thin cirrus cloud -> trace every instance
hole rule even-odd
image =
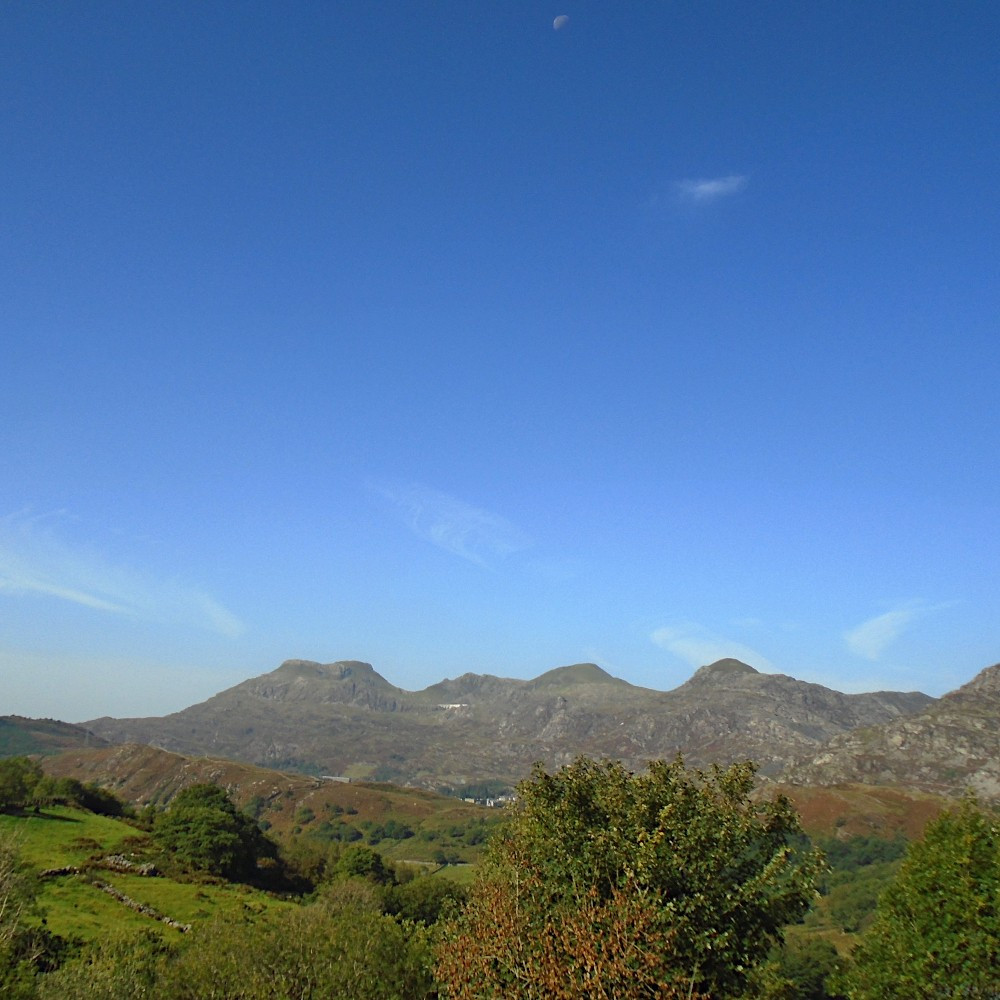
[[[697,204],[705,204],[738,194],[746,188],[749,179],[744,175],[735,174],[717,178],[687,179],[679,181],[676,186],[679,197],[685,202]]]
[[[891,645],[914,623],[929,614],[951,606],[951,602],[932,604],[918,599],[901,604],[886,612],[871,618],[848,630],[842,636],[849,650],[856,655],[873,662],[878,661],[886,650]]]
[[[488,567],[517,551],[527,548],[532,543],[526,534],[502,516],[467,503],[457,498],[422,485],[382,485],[373,486],[377,493],[391,503],[396,512],[415,535],[443,550],[480,566]]]
[[[678,657],[693,667],[699,667],[726,658],[735,658],[766,672],[773,669],[772,664],[759,652],[744,644],[718,635],[695,623],[682,623],[675,625],[661,627],[652,632],[650,637],[653,643]]]
[[[50,597],[101,612],[133,617],[141,620],[194,627],[235,638],[244,631],[244,625],[235,615],[204,591],[175,581],[158,581],[127,567],[113,565],[97,551],[65,541],[57,530],[66,515],[31,516],[21,513],[0,517],[0,595]]]

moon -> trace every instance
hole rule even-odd
[[[553,29],[557,31],[561,30],[568,24],[570,19],[568,15],[562,14],[555,17],[553,21]]]

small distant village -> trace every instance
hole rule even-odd
[[[512,792],[490,796],[473,796],[465,795],[459,796],[463,802],[491,808],[503,808],[515,802],[518,797]],[[363,783],[368,779],[353,779],[349,776],[339,775],[318,775],[319,780],[349,784],[354,782]]]

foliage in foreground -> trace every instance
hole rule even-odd
[[[17,846],[10,834],[0,831],[0,996],[18,996],[20,982],[29,974],[20,945],[23,931],[23,917],[31,906],[34,895],[34,885],[21,863]]]
[[[507,830],[493,839],[483,871],[462,914],[445,925],[435,967],[445,996],[460,1000],[495,998],[608,998],[737,997],[745,994],[785,924],[799,917],[809,906],[820,857],[788,846],[799,825],[792,807],[782,798],[757,805],[749,800],[755,768],[749,763],[704,772],[686,770],[681,760],[653,762],[646,774],[634,775],[619,764],[582,759],[552,775],[537,766],[531,778],[518,787],[518,809]]]
[[[294,1000],[311,997],[350,997],[354,1000],[420,1000],[433,994],[426,929],[401,925],[396,920],[358,905],[335,910],[316,904],[235,919],[214,920],[196,929],[183,945],[169,948],[154,936],[110,939],[84,957],[42,978],[39,1000],[133,1000],[144,997],[169,997],[173,1000]]]
[[[158,997],[257,1000],[303,1000],[308,997],[350,997],[354,1000],[417,1000],[434,995],[428,930],[442,909],[463,899],[463,891],[449,881],[419,874],[411,867],[392,868],[370,847],[356,844],[343,850],[310,902],[266,898],[245,886],[239,893],[228,892],[225,909],[216,903],[227,888],[216,879],[182,884],[166,878],[98,872],[136,898],[176,917],[180,897],[169,891],[182,889],[188,904],[198,884],[202,911],[186,935],[152,924],[137,930],[132,911],[122,911],[122,919],[108,916],[101,934],[89,941],[56,938],[37,924],[44,912],[31,909],[35,879],[18,857],[18,837],[28,837],[36,860],[45,865],[46,849],[39,850],[39,833],[48,851],[73,834],[82,820],[61,810],[8,818],[0,828],[0,995],[6,1000],[135,1000]],[[169,828],[186,833],[200,853],[212,843],[233,846],[228,823],[218,838],[216,823],[201,823],[204,809],[230,814],[225,795],[196,788],[194,794],[181,799],[182,811],[193,810],[190,823]],[[58,876],[106,901],[85,875]],[[101,850],[98,841],[80,837],[80,851]],[[173,902],[155,902],[166,894]]]
[[[876,885],[887,884],[903,844],[862,838],[827,844],[833,869],[826,874],[821,910],[790,932],[787,947],[768,951],[786,923],[801,917],[820,866],[786,801],[751,804],[752,765],[687,772],[680,761],[653,764],[648,774],[634,776],[616,764],[581,760],[553,775],[536,770],[505,833],[495,841],[465,912],[463,890],[412,865],[390,864],[370,845],[301,841],[293,857],[267,863],[272,846],[217,788],[196,785],[165,813],[153,814],[151,843],[144,843],[117,820],[76,816],[62,807],[39,812],[38,803],[79,799],[89,788],[47,785],[19,761],[4,769],[9,814],[0,816],[0,995],[6,1000],[134,1000],[141,997],[233,998],[335,996],[377,1000],[513,998],[748,1000],[998,999],[1000,990],[1000,836],[997,819],[968,801],[927,828],[923,843],[914,845],[850,963],[835,951],[846,951],[844,930],[866,925]],[[171,846],[173,871],[203,871],[214,866],[219,876],[239,879],[291,862],[295,882],[317,887],[309,902],[259,898],[246,886],[223,909],[214,894],[235,890],[203,875],[195,886],[120,874],[127,892],[173,915],[180,900],[166,890],[204,891],[183,917],[195,924],[191,934],[169,933],[105,913],[96,938],[58,920],[55,888],[86,888],[85,881],[50,885],[37,898],[35,878],[18,853],[39,867],[88,864],[120,841],[119,827],[128,832],[129,850]],[[104,813],[116,805],[97,796],[92,803]]]
[[[1000,994],[1000,873],[1000,823],[968,799],[955,810],[943,814],[926,828],[923,841],[913,844],[897,876],[879,902],[874,921],[853,954],[853,964],[845,980],[851,1000],[911,1000],[915,997],[972,1000],[995,1000]]]

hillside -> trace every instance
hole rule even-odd
[[[84,727],[50,719],[35,719],[11,715],[0,717],[0,756],[55,753],[72,747],[92,747],[108,745],[108,741],[96,736]]]
[[[919,838],[927,823],[954,802],[943,796],[901,786],[878,786],[859,784],[841,784],[833,786],[798,786],[786,784],[767,785],[760,789],[760,794],[770,796],[780,793],[790,800],[798,813],[803,829],[812,836],[835,837],[840,840],[856,836],[874,836],[889,839],[900,836],[910,840]]]
[[[257,913],[293,905],[261,890],[203,880],[180,882],[165,876],[145,877],[105,866],[98,860],[111,855],[128,855],[148,848],[148,836],[122,820],[96,815],[71,807],[54,806],[20,816],[0,814],[0,837],[8,836],[17,842],[21,859],[36,870],[52,873],[38,882],[38,901],[45,929],[71,939],[100,940],[114,933],[153,932],[177,943],[182,934],[178,925],[193,925],[224,913],[236,917],[252,906]],[[149,911],[126,905],[102,887],[113,888]],[[60,869],[89,869],[89,875],[60,873]]]
[[[204,781],[224,788],[236,804],[266,820],[271,833],[280,838],[296,830],[317,835],[324,817],[343,816],[359,827],[396,820],[411,827],[416,835],[437,831],[440,835],[431,842],[444,839],[444,831],[500,821],[502,810],[489,810],[428,791],[382,784],[334,782],[220,759],[193,758],[143,745],[125,745],[114,747],[69,751],[46,758],[42,763],[46,774],[100,784],[134,806],[166,805],[180,789]],[[875,835],[890,838],[899,833],[913,840],[948,803],[943,796],[902,787],[853,784],[804,786],[763,781],[759,790],[761,796],[785,795],[792,801],[808,834],[827,836]],[[418,841],[407,841],[407,851],[392,851],[393,845],[382,841],[379,849],[413,858]],[[308,809],[317,818],[300,822]]]
[[[287,773],[223,759],[187,756],[145,745],[130,744],[104,748],[75,750],[43,759],[43,771],[55,777],[70,777],[109,788],[121,799],[138,807],[148,805],[165,806],[180,789],[203,782],[222,786],[235,803],[265,823],[271,833],[280,838],[291,833],[311,834],[322,839],[346,838],[350,828],[370,840],[373,827],[409,828],[413,838],[385,838],[379,846],[389,857],[429,858],[437,846],[457,850],[464,860],[476,860],[480,839],[466,834],[501,820],[501,810],[488,809],[425,790],[379,785],[340,782]]]
[[[911,716],[837,735],[817,753],[788,771],[787,780],[806,785],[832,785],[852,782],[873,785],[900,784],[930,792],[953,794],[967,788],[989,802],[1000,798],[1000,663],[982,670],[974,679]]]
[[[468,673],[412,693],[391,685],[368,664],[350,660],[327,664],[292,659],[271,672],[239,684],[201,703],[162,718],[98,719],[85,725],[111,742],[149,743],[184,754],[203,754],[308,773],[343,775],[435,788],[493,779],[512,784],[526,775],[535,760],[555,768],[580,754],[618,758],[637,770],[653,759],[683,753],[694,766],[750,758],[758,761],[764,774],[776,775],[791,762],[809,755],[831,738],[859,726],[874,726],[915,713],[934,701],[919,693],[844,694],[782,675],[763,674],[737,660],[723,660],[699,670],[688,682],[668,692],[634,686],[589,663],[561,667],[528,681]]]

